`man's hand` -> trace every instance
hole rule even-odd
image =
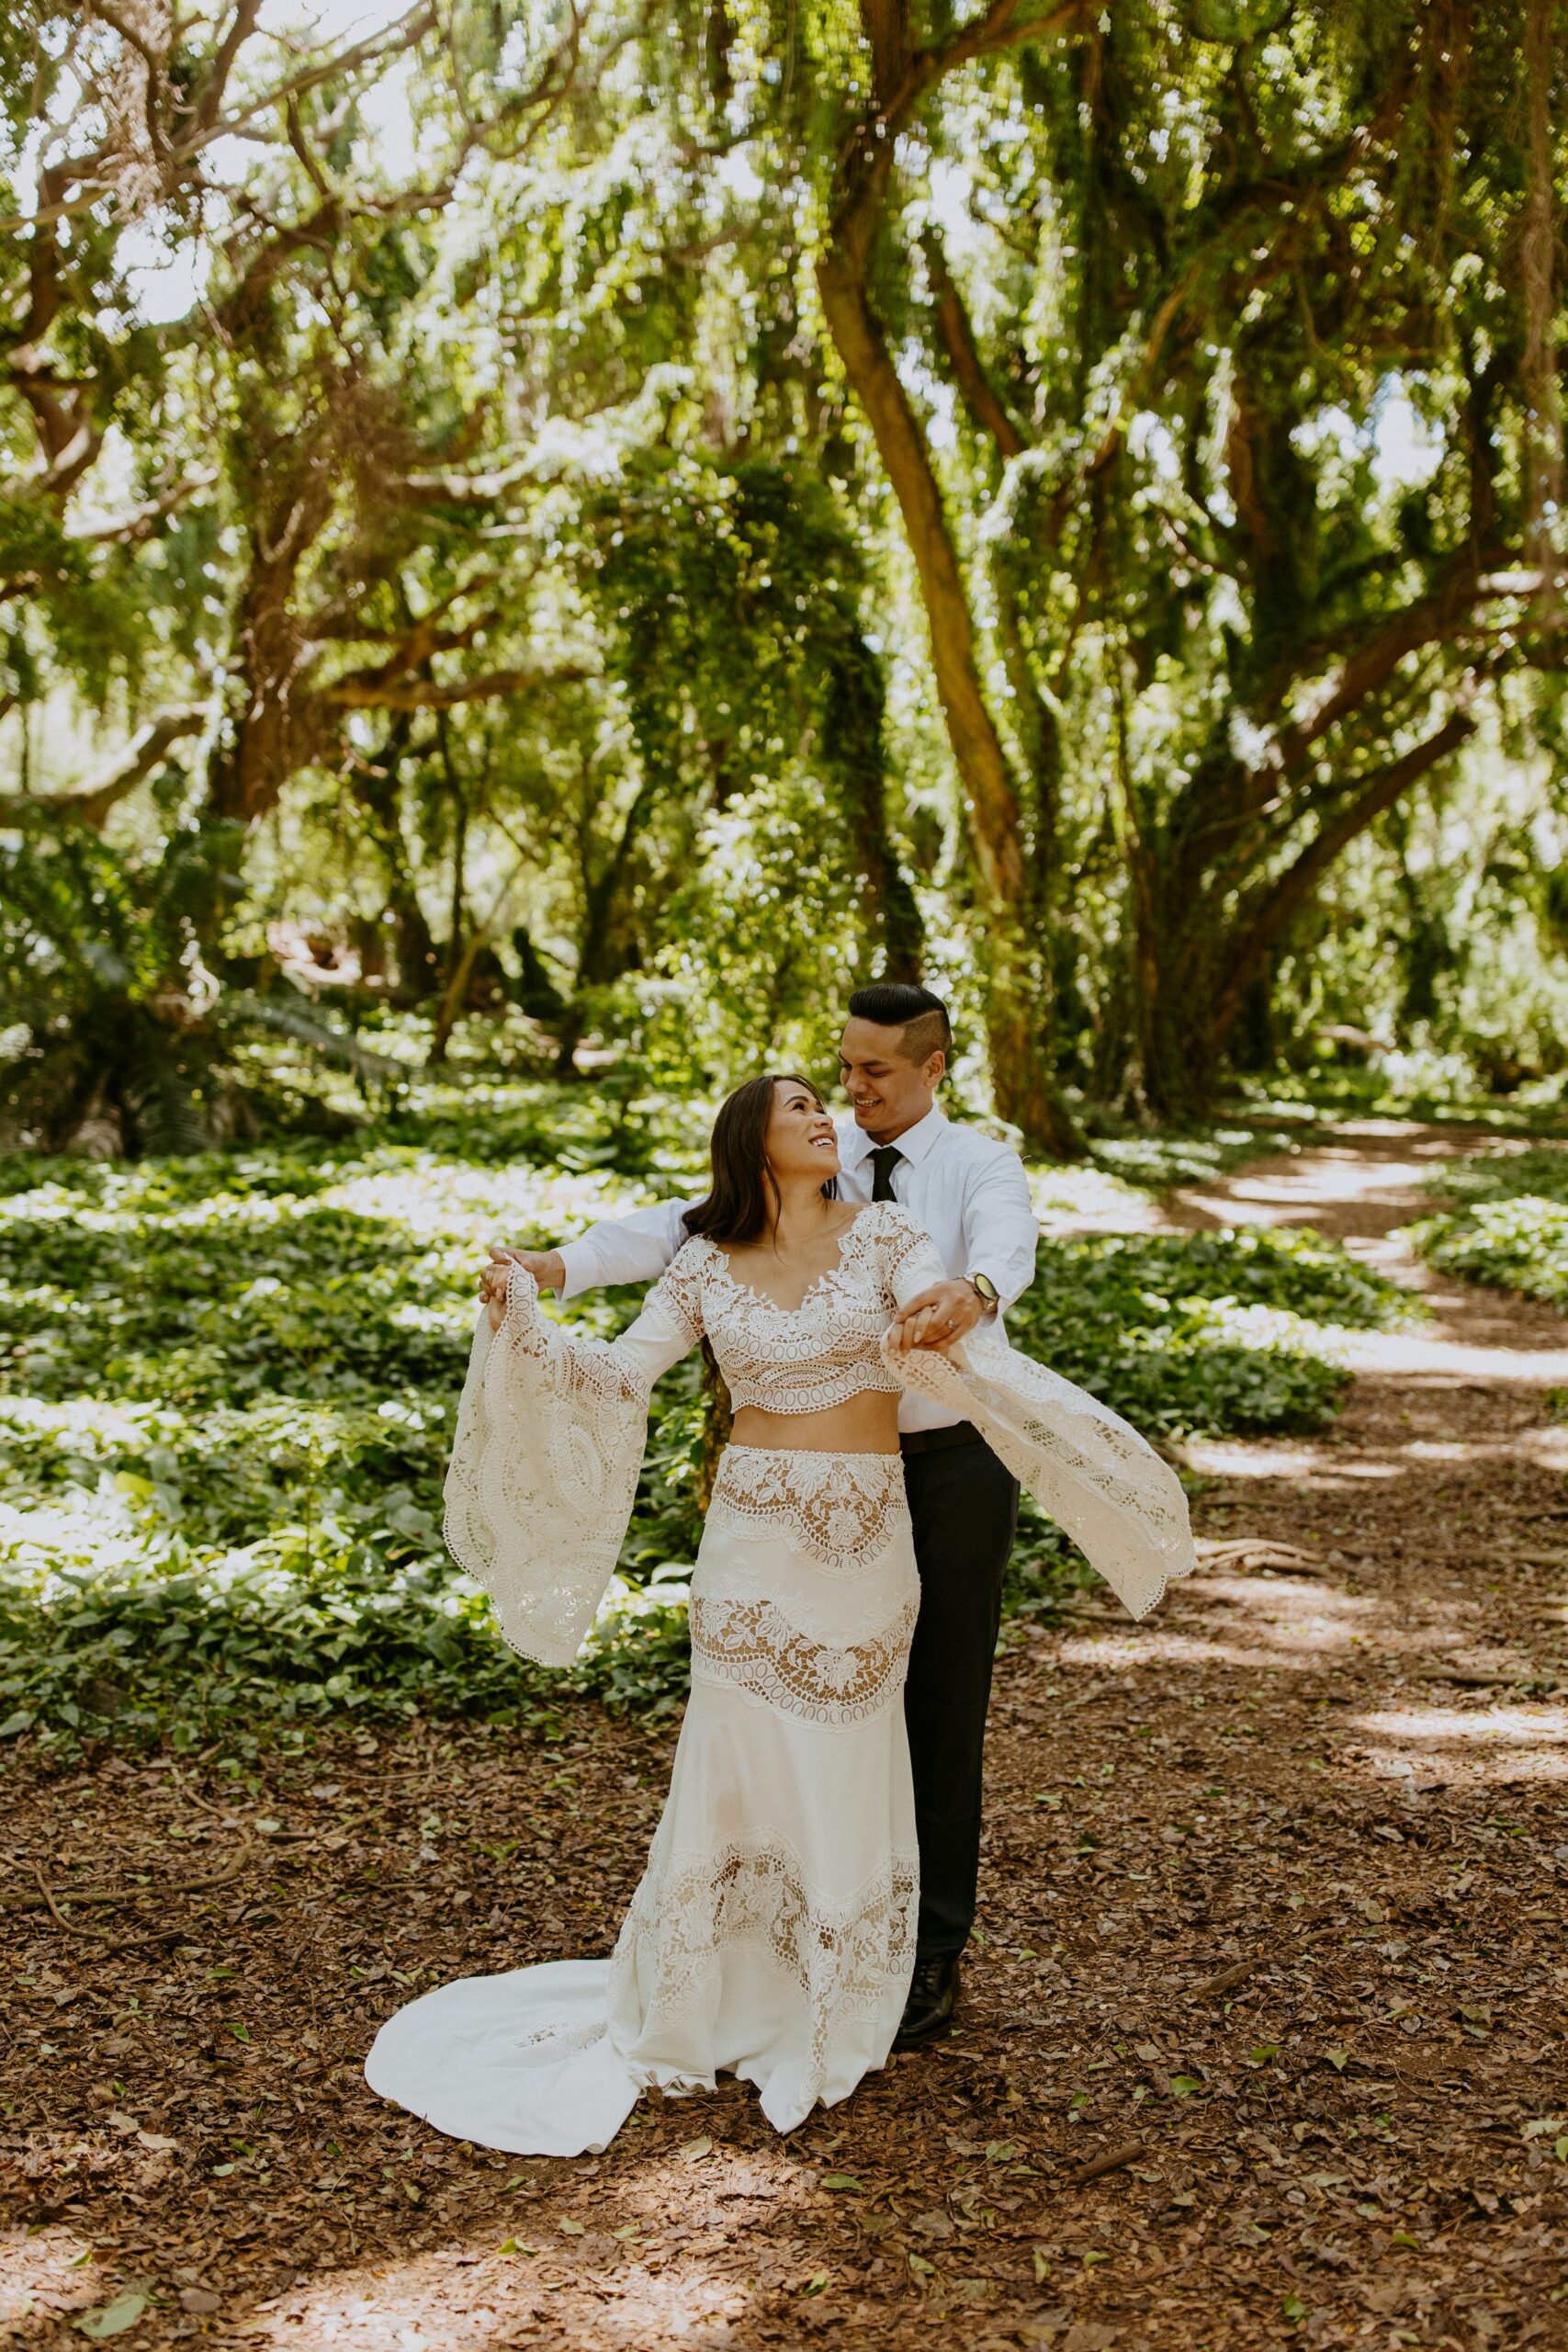
[[[964,1281],[951,1280],[931,1286],[908,1302],[897,1315],[890,1328],[890,1343],[896,1352],[903,1353],[917,1348],[945,1349],[975,1329],[986,1315],[984,1304],[972,1284]]]
[[[559,1291],[564,1287],[565,1269],[559,1251],[531,1252],[506,1245],[491,1245],[490,1261],[480,1272],[477,1284],[480,1297],[487,1308],[492,1329],[498,1329],[504,1316],[507,1283],[513,1263],[522,1264],[532,1274],[539,1289]]]

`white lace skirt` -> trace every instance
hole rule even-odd
[[[604,2147],[647,2086],[683,2092],[710,2087],[722,2071],[756,2084],[767,2119],[784,2132],[885,2063],[902,2012],[913,1961],[919,1867],[901,1691],[919,1596],[899,1456],[728,1447],[723,1457],[691,1588],[692,1684],[667,1804],[611,1959],[558,1962],[446,1984],[408,2006],[381,2028],[366,2065],[370,2086],[453,2136],[508,2153],[567,2155]]]

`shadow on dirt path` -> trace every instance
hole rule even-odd
[[[395,1741],[343,1732],[296,1769],[271,1763],[238,1784],[167,1762],[10,1781],[7,1825],[10,1978],[1,2137],[16,2222],[0,2245],[0,2312],[27,2346],[81,2345],[81,2313],[118,2314],[127,2346],[365,2346],[367,2352],[652,2352],[770,2346],[1215,2352],[1300,2345],[1499,2348],[1568,2344],[1568,1954],[1564,1945],[1568,1435],[1546,1400],[1568,1377],[1568,1324],[1547,1310],[1430,1277],[1397,1239],[1433,1160],[1469,1140],[1450,1130],[1366,1123],[1171,1203],[1172,1223],[1309,1222],[1419,1292],[1427,1321],[1353,1342],[1358,1377],[1341,1420],[1317,1438],[1192,1447],[1203,1566],[1142,1627],[1091,1598],[1011,1645],[997,1674],[981,1920],[959,2030],[780,2143],[744,2092],[646,2104],[604,2157],[562,2164],[493,2157],[445,2143],[370,2098],[357,2071],[375,2022],[414,1984],[608,1945],[660,1804],[671,1738],[573,1709],[548,1743],[419,1724]],[[172,1890],[153,1917],[44,1908],[37,1881],[127,1886],[138,1871]]]

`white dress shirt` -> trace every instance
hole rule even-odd
[[[1022,1164],[1014,1151],[972,1127],[953,1125],[934,1105],[925,1117],[895,1139],[901,1159],[892,1166],[892,1194],[925,1227],[954,1279],[984,1272],[995,1285],[1004,1309],[1033,1281],[1038,1227]],[[657,1280],[687,1238],[683,1216],[694,1201],[676,1199],[592,1226],[578,1240],[562,1246],[566,1298],[597,1286]],[[850,1117],[837,1123],[840,1197],[855,1204],[871,1201],[874,1179],[872,1139]],[[949,1425],[956,1416],[919,1393],[906,1390],[899,1404],[899,1427],[908,1430]]]

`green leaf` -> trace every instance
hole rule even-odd
[[[1201,2090],[1204,2086],[1200,2078],[1184,2074],[1173,2075],[1169,2082],[1170,2095],[1180,2099]]]
[[[135,2324],[149,2306],[150,2297],[135,2290],[126,2290],[107,2303],[83,2312],[74,2322],[75,2328],[92,2340],[100,2340],[122,2334]]]
[[[822,2175],[820,2185],[825,2188],[836,2190],[851,2190],[864,2194],[863,2185],[855,2176],[834,2172]]]
[[[1285,2297],[1282,2306],[1283,2316],[1293,2324],[1300,2324],[1307,2317],[1306,2307],[1298,2295],[1292,2291]]]
[[[0,1725],[0,1738],[8,1738],[16,1736],[30,1727],[34,1721],[34,1715],[31,1710],[24,1708],[12,1713]]]

